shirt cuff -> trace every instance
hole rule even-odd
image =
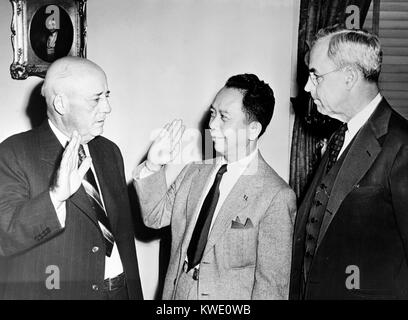
[[[143,163],[136,167],[133,173],[133,178],[134,180],[139,179],[143,179],[148,177],[160,171],[155,171],[149,170],[147,166],[146,165],[146,161],[143,162]]]
[[[53,194],[50,190],[50,195],[51,201],[53,205],[57,215],[57,217],[62,228],[66,227],[65,226],[66,214],[66,201],[61,202],[63,203],[57,201],[56,198],[55,200]]]

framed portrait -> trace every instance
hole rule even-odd
[[[44,77],[48,67],[51,63],[59,58],[66,56],[73,56],[86,57],[86,0],[10,0],[12,5],[13,12],[11,26],[11,39],[13,50],[13,62],[10,67],[10,71],[12,79],[25,79],[29,76],[36,75],[34,76]]]

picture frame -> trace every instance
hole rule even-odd
[[[86,57],[86,39],[87,35],[86,14],[86,10],[87,0],[10,0],[13,10],[11,26],[11,39],[13,51],[13,61],[10,67],[11,78],[18,80],[23,80],[30,76],[35,76],[44,77],[49,65],[55,60],[64,56],[71,56]]]

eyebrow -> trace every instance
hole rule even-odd
[[[98,97],[104,94],[103,90],[102,92],[97,93],[91,96],[94,97],[98,96]],[[105,94],[105,95],[109,95],[110,93],[109,89]]]

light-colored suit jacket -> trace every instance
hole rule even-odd
[[[236,183],[222,205],[210,232],[201,263],[198,287],[198,299],[288,299],[292,237],[296,208],[295,194],[289,187],[258,153],[246,170]],[[178,286],[178,280],[183,268],[188,246],[195,226],[195,221],[200,209],[199,204],[206,186],[214,182],[209,180],[217,165],[213,164],[193,163],[186,166],[178,176],[173,184],[167,189],[164,169],[141,180],[139,176],[143,163],[135,171],[135,185],[139,198],[144,222],[148,227],[159,228],[171,225],[172,239],[170,260],[164,286],[163,299],[174,299]]]

